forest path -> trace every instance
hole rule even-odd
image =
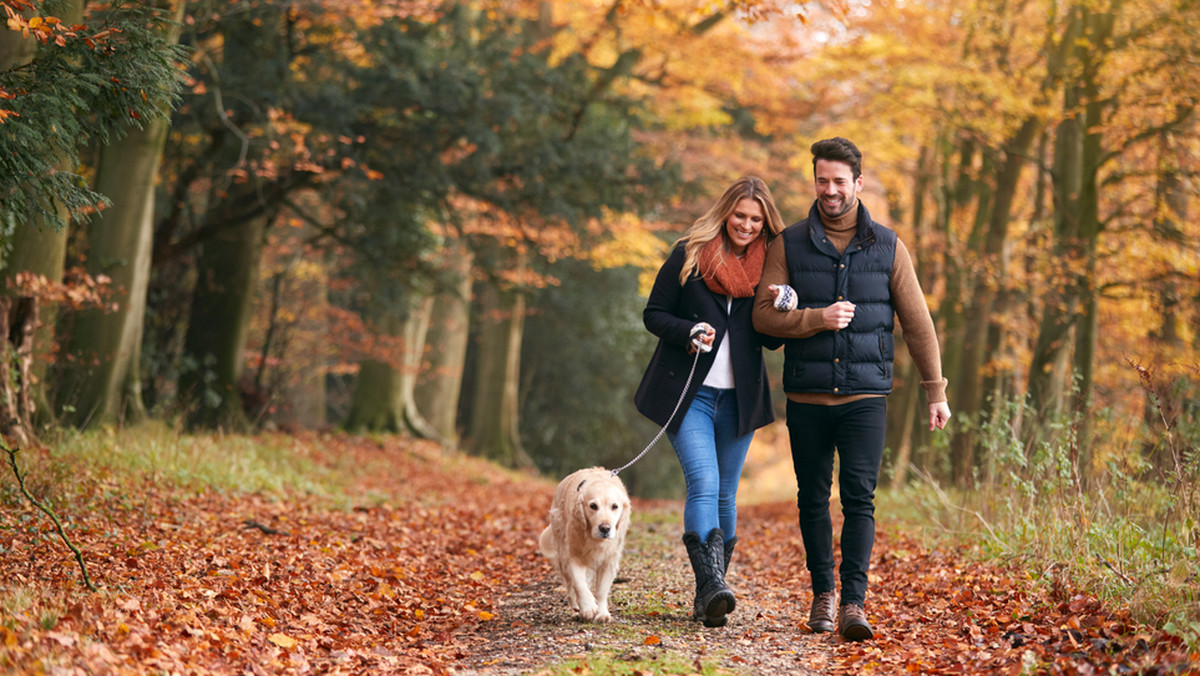
[[[740,510],[739,543],[728,578],[740,601],[726,628],[707,629],[687,619],[692,596],[691,571],[680,540],[680,501],[637,501],[619,580],[610,599],[615,622],[602,625],[580,622],[567,609],[564,593],[535,544],[547,516],[555,481],[510,472],[430,444],[393,437],[363,438],[331,433],[270,437],[318,474],[342,476],[344,488],[332,496],[315,486],[267,494],[177,487],[151,475],[133,486],[85,467],[72,467],[76,483],[59,509],[101,592],[82,591],[76,566],[43,518],[8,496],[0,506],[0,673],[411,674],[640,673],[644,674],[967,673],[1190,673],[1200,669],[1200,657],[1189,658],[1176,640],[1070,589],[1069,580],[1036,587],[1025,573],[972,563],[957,552],[926,548],[880,515],[867,610],[877,637],[857,644],[807,632],[808,581],[793,504],[750,505]]]

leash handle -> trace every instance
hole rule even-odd
[[[622,471],[639,461],[658,441],[666,431],[685,399],[696,369],[700,355],[708,350],[703,350],[697,349],[694,357],[693,362],[680,397],[667,421],[656,435],[642,451],[630,461],[621,467],[611,470],[611,475],[616,476]]]

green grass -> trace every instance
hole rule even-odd
[[[1102,448],[1102,435],[1097,433],[1092,455],[1105,460],[1083,467],[1072,421],[1058,422],[1060,433],[1032,446],[1018,442],[1012,426],[1003,421],[983,430],[988,456],[975,487],[968,491],[945,488],[927,476],[900,492],[881,492],[877,501],[878,518],[921,533],[939,545],[968,544],[980,560],[1016,564],[1028,572],[1036,582],[1052,590],[1064,583],[1098,597],[1110,608],[1127,608],[1136,620],[1164,629],[1182,638],[1194,650],[1200,650],[1200,484],[1200,462],[1194,447],[1178,441],[1190,432],[1184,428],[1160,443],[1174,443],[1175,468],[1161,474],[1153,473],[1137,450]]]
[[[160,423],[146,423],[135,427],[84,432],[65,432],[49,443],[50,451],[22,450],[18,455],[18,464],[33,495],[53,503],[78,497],[89,482],[97,494],[118,494],[144,481],[186,492],[210,491],[280,495],[289,492],[299,492],[340,501],[348,484],[351,467],[323,467],[309,459],[301,442],[283,435],[255,437],[215,435],[186,436]],[[22,500],[5,457],[4,479],[0,481],[0,502],[10,504]]]

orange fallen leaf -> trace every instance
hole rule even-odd
[[[478,616],[481,620],[486,621],[494,618],[495,616],[494,614],[486,611],[480,611]]]
[[[644,645],[658,645],[661,643],[661,639],[656,635],[649,635],[644,640]]]
[[[268,637],[269,641],[284,649],[290,649],[296,646],[296,640],[282,633],[275,633]]]

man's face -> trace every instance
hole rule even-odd
[[[816,195],[821,212],[827,217],[836,218],[857,205],[857,197],[862,187],[862,177],[854,178],[849,164],[838,161],[818,159],[815,165],[815,181]]]

